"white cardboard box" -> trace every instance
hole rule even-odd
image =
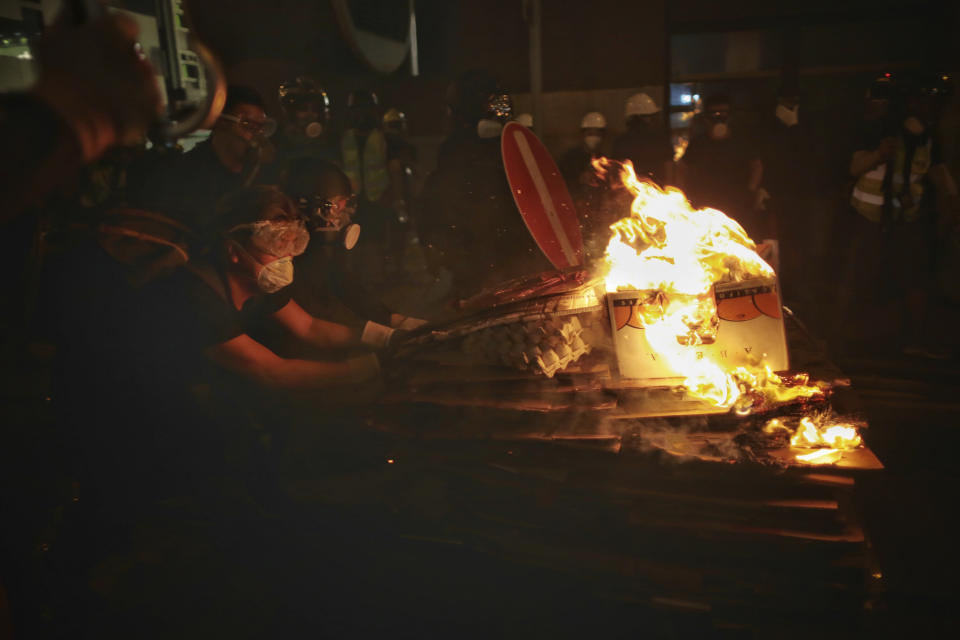
[[[718,326],[715,340],[710,344],[691,345],[682,347],[696,352],[698,357],[709,357],[732,368],[746,364],[760,356],[777,372],[790,369],[777,279],[775,277],[714,286],[713,294],[717,304]],[[638,303],[649,297],[650,292],[630,291],[607,293],[607,301],[615,350],[621,377],[635,381],[641,386],[662,386],[679,384],[685,376],[672,369],[668,362],[652,350],[647,340],[641,316],[636,313]]]

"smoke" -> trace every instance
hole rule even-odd
[[[600,423],[599,428],[605,434],[618,435],[622,442],[621,450],[643,453],[658,453],[669,454],[663,459],[680,463],[695,461],[732,462],[744,459],[744,453],[735,440],[737,431],[712,431],[707,416],[689,416],[682,419],[654,418],[620,419],[608,418]]]

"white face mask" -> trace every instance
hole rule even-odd
[[[294,278],[294,267],[292,257],[288,257],[281,258],[262,266],[257,276],[257,285],[264,292],[269,294],[276,292],[292,283]]]
[[[717,140],[724,139],[728,137],[730,132],[729,127],[725,122],[719,122],[714,124],[711,129],[710,133],[712,138]]]
[[[600,147],[603,139],[602,136],[594,135],[589,135],[584,137],[584,142],[587,148],[591,150],[595,150]]]
[[[779,103],[775,110],[776,117],[788,127],[794,126],[798,124],[798,115],[799,105],[791,109]]]
[[[923,122],[914,116],[909,116],[904,122],[904,126],[907,130],[907,131],[916,136],[920,136],[924,133],[926,128]]]
[[[478,136],[483,139],[495,138],[499,136],[502,130],[503,126],[498,120],[482,119],[478,121],[477,129]]]

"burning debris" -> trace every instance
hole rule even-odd
[[[428,365],[409,378],[409,392],[398,393],[390,402],[414,402],[452,407],[483,407],[491,410],[528,412],[529,426],[513,430],[511,437],[563,438],[596,436],[587,432],[566,433],[559,419],[541,433],[530,414],[573,413],[617,421],[672,416],[725,416],[727,431],[662,430],[654,446],[682,456],[773,464],[843,464],[844,455],[862,448],[858,423],[833,416],[828,407],[835,383],[812,380],[807,373],[790,372],[779,285],[774,270],[757,252],[757,247],[738,223],[717,209],[694,209],[681,191],[638,180],[631,166],[603,159],[594,165],[609,184],[616,177],[633,198],[627,216],[613,224],[604,258],[590,268],[569,268],[508,282],[460,303],[470,313],[446,325],[427,327],[410,335],[396,351],[396,357],[422,361]],[[475,393],[465,394],[457,381],[474,385]]]
[[[608,296],[614,296],[612,319],[615,336],[627,325],[642,330],[651,360],[661,359],[682,378],[681,386],[692,396],[745,415],[759,408],[826,397],[831,385],[810,380],[808,374],[778,375],[770,361],[776,359],[781,368],[786,368],[786,355],[747,349],[738,362],[730,359],[731,345],[717,346],[722,321],[747,322],[765,317],[776,320],[783,331],[774,271],[757,253],[756,246],[737,222],[715,209],[694,210],[681,191],[671,188],[663,189],[638,179],[629,163],[619,166],[622,183],[634,196],[629,216],[610,226],[613,232],[606,251],[604,280]],[[811,416],[804,416],[792,427],[775,418],[763,429],[768,435],[780,429],[791,431],[791,447],[831,447],[837,450],[857,448],[862,442],[854,424],[817,424]],[[830,456],[822,451],[796,455],[801,462],[819,463]],[[597,171],[607,173],[619,164],[604,159],[595,162]],[[626,312],[622,303],[624,290],[636,295]]]

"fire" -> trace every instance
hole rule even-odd
[[[800,454],[796,455],[796,459],[801,462],[814,465],[825,464],[832,464],[838,462],[841,457],[840,451],[835,449],[821,449],[805,454]]]
[[[851,424],[831,424],[818,426],[811,417],[806,416],[801,419],[798,427],[791,438],[790,445],[796,447],[815,447],[824,446],[842,450],[854,449],[862,444],[862,439],[859,434],[856,427]]]
[[[810,464],[828,464],[840,460],[841,452],[859,448],[863,443],[857,425],[853,422],[841,419],[828,413],[803,416],[799,420],[774,418],[766,423],[763,430],[772,434],[778,431],[785,431],[791,434],[790,446],[803,449],[814,448],[815,451],[794,455],[798,461]]]
[[[629,216],[611,225],[613,233],[606,250],[604,279],[607,291],[632,290],[650,293],[639,313],[644,320],[646,339],[654,351],[685,377],[683,385],[690,394],[720,407],[750,408],[758,397],[768,402],[783,402],[823,395],[827,387],[823,384],[810,382],[806,375],[784,377],[777,374],[759,358],[749,366],[739,366],[731,370],[718,361],[704,357],[690,346],[709,344],[715,336],[718,323],[713,285],[775,276],[774,271],[756,252],[756,246],[737,222],[715,209],[694,209],[680,190],[669,187],[665,190],[637,178],[630,163],[621,165],[620,179],[634,197]],[[600,173],[607,173],[615,163],[602,158],[593,164]]]

